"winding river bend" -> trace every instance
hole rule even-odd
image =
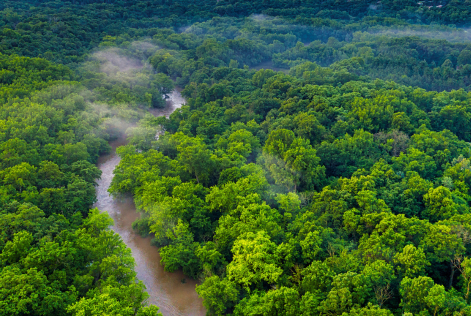
[[[107,191],[113,177],[113,171],[120,160],[115,151],[117,147],[127,144],[124,138],[110,143],[112,150],[110,154],[100,157],[97,165],[102,172],[102,178],[98,181],[97,192],[97,202],[94,206],[108,213],[114,220],[113,230],[120,235],[122,239],[131,250],[136,263],[135,269],[138,277],[146,285],[149,296],[148,303],[160,306],[160,312],[165,316],[205,316],[205,310],[200,299],[195,291],[196,282],[184,276],[182,272],[169,273],[164,271],[157,248],[151,245],[150,238],[144,238],[133,232],[132,224],[138,216],[133,200],[129,198],[124,200],[113,199]],[[184,102],[179,90],[175,90],[168,99],[166,108],[152,111],[155,116],[168,116],[176,109],[182,106]]]

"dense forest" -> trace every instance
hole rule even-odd
[[[40,0],[4,1],[0,5],[0,315],[159,315],[157,306],[148,305],[144,284],[135,277],[133,256],[117,234],[110,229],[112,218],[94,207],[100,170],[95,166],[100,156],[110,151],[109,142],[125,133],[129,144],[117,149],[120,159],[109,192],[117,198],[132,195],[141,215],[132,227],[143,236],[151,235],[166,271],[180,270],[200,282],[196,289],[209,315],[435,315],[471,315],[471,36],[467,29],[471,21],[471,3],[464,1],[349,1],[293,1],[180,0]],[[181,87],[187,104],[167,117],[153,117],[148,110],[165,107],[165,98],[177,86]]]

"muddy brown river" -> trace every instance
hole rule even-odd
[[[131,198],[125,199],[115,199],[107,192],[113,177],[113,171],[120,160],[114,151],[118,147],[127,143],[123,138],[110,143],[113,151],[108,155],[102,156],[98,162],[98,166],[102,173],[102,178],[98,181],[97,192],[97,202],[95,206],[101,210],[107,212],[114,220],[113,230],[120,235],[122,239],[131,250],[136,263],[135,269],[138,277],[146,285],[149,296],[148,303],[158,306],[163,316],[201,316],[205,315],[205,310],[200,299],[195,291],[196,281],[185,276],[181,271],[172,273],[166,272],[160,262],[160,256],[157,248],[151,245],[151,239],[141,237],[133,231],[132,224],[139,215]],[[170,115],[173,111],[181,106],[184,102],[179,90],[175,90],[170,96],[164,109],[152,110],[152,114],[157,116]]]

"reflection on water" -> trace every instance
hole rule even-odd
[[[138,216],[133,200],[129,198],[123,200],[113,199],[107,191],[113,177],[113,170],[120,160],[115,151],[116,147],[126,144],[124,138],[111,142],[112,151],[109,155],[103,156],[99,159],[98,166],[103,173],[97,187],[97,196],[98,202],[94,205],[101,210],[108,212],[114,221],[113,230],[120,235],[122,239],[131,250],[136,263],[136,270],[138,279],[142,280],[146,286],[149,294],[149,303],[157,305],[164,316],[192,315],[196,316],[205,315],[205,310],[200,299],[195,291],[196,282],[185,277],[182,272],[169,273],[164,271],[163,267],[160,263],[160,256],[156,247],[151,246],[150,238],[143,238],[133,232],[132,223]],[[168,116],[185,102],[178,89],[169,96],[166,109],[156,109],[151,112],[157,116]]]
[[[165,108],[161,109],[154,108],[149,110],[149,112],[155,116],[164,116],[169,117],[169,115],[179,108],[185,103],[185,99],[182,97],[181,92],[181,88],[177,87],[169,96],[167,100],[167,104]]]

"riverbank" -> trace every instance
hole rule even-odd
[[[97,202],[94,206],[109,214],[114,221],[113,230],[120,235],[122,239],[131,250],[136,263],[135,269],[138,279],[143,281],[147,288],[149,295],[148,303],[158,306],[163,316],[201,316],[205,315],[205,310],[200,299],[195,291],[196,281],[185,277],[181,271],[172,273],[166,272],[160,262],[160,256],[157,248],[151,245],[151,237],[143,238],[132,230],[132,224],[139,216],[132,198],[115,199],[107,192],[113,177],[113,171],[121,159],[116,153],[116,148],[127,143],[124,136],[110,143],[112,149],[110,154],[100,157],[97,166],[102,172],[102,178],[98,181],[97,192]],[[151,113],[156,116],[168,116],[183,104],[184,100],[180,93],[181,89],[175,89],[167,101],[167,106],[162,109],[151,109]]]

